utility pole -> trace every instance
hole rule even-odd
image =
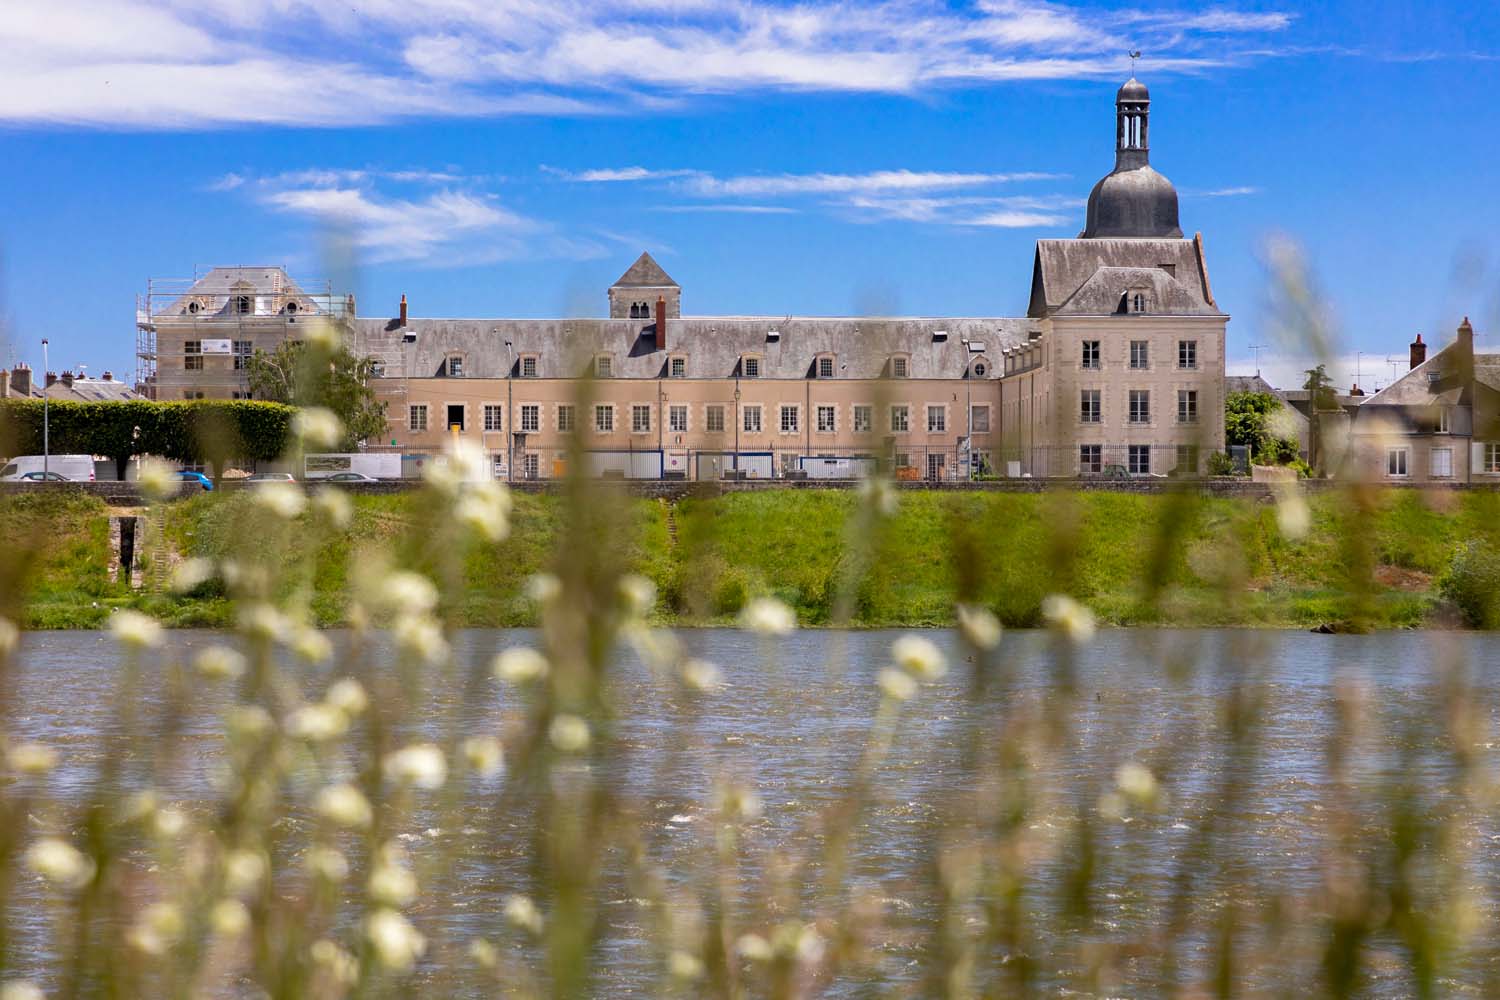
[[[50,430],[49,423],[49,398],[47,382],[47,373],[49,369],[48,352],[48,338],[43,338],[41,342],[44,356],[43,373],[44,419],[44,460],[43,477],[44,481],[48,478],[50,445],[49,434]]]
[[[513,371],[514,367],[513,352],[513,342],[508,340],[504,342],[507,353],[507,359],[508,363],[506,376],[507,386],[507,400],[506,429],[505,440],[507,445],[506,474],[507,483],[513,482],[513,462],[514,450],[513,446],[515,414],[513,402]]]

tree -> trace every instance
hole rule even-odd
[[[1326,373],[1326,365],[1320,364],[1304,373],[1307,375],[1303,388],[1310,393],[1309,419],[1310,423],[1310,449],[1309,463],[1318,473],[1322,473],[1323,450],[1321,436],[1321,413],[1339,409],[1336,391]]]
[[[1271,393],[1257,392],[1233,392],[1226,395],[1225,412],[1226,444],[1248,446],[1251,458],[1269,464],[1287,464],[1298,459],[1298,442],[1294,439],[1275,437],[1271,431],[1272,415],[1284,405]]]
[[[323,406],[337,415],[345,429],[345,438],[337,445],[340,451],[353,451],[366,439],[384,437],[387,427],[384,404],[377,400],[371,383],[375,364],[369,357],[359,358],[343,344],[332,348],[322,344],[288,340],[271,352],[257,350],[247,361],[247,374],[251,391],[257,399],[297,406]]]

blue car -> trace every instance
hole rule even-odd
[[[180,481],[196,483],[205,491],[212,491],[214,487],[212,480],[202,473],[188,470],[181,470],[177,472],[177,477]]]

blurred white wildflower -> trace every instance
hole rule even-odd
[[[332,642],[322,633],[312,626],[304,625],[297,628],[293,634],[289,645],[292,651],[301,659],[310,664],[320,664],[328,661],[333,655]]]
[[[52,748],[41,743],[29,742],[10,747],[5,754],[5,759],[11,769],[21,774],[36,776],[44,775],[55,769],[60,755]]]
[[[548,661],[539,651],[525,647],[512,647],[501,652],[494,660],[492,671],[498,680],[513,684],[524,684],[544,677],[549,669]]]
[[[330,882],[341,882],[349,876],[350,868],[347,858],[337,849],[329,847],[314,847],[307,852],[306,865],[309,871],[317,877]]]
[[[813,963],[821,959],[824,949],[824,943],[821,937],[813,927],[794,920],[777,926],[773,932],[771,942],[773,951],[777,954],[806,963]]]
[[[347,783],[339,783],[325,787],[319,791],[316,801],[317,812],[325,819],[339,827],[354,829],[368,827],[374,817],[369,802],[360,790]]]
[[[669,972],[672,978],[680,982],[691,982],[700,979],[704,974],[705,970],[703,962],[695,956],[683,951],[675,950],[670,955],[668,961]]]
[[[747,933],[739,937],[735,945],[736,952],[745,959],[754,962],[768,962],[774,957],[774,953],[769,942],[759,934]]]
[[[330,705],[318,703],[301,706],[288,717],[285,729],[290,735],[314,743],[328,742],[344,735],[349,728],[349,718],[340,708]]]
[[[292,520],[301,515],[307,506],[307,498],[301,488],[293,483],[272,481],[256,486],[253,495],[254,502],[259,506],[286,520]]]
[[[370,897],[378,904],[399,908],[406,905],[416,898],[418,887],[416,878],[406,865],[397,861],[383,860],[376,865],[371,875],[367,886]]]
[[[391,780],[429,790],[441,788],[447,778],[447,764],[442,751],[434,744],[415,744],[397,750],[386,755],[383,762],[383,770],[386,777]]]
[[[882,515],[893,516],[899,510],[899,494],[892,486],[889,481],[881,477],[869,477],[860,482],[858,492],[860,499]]]
[[[313,510],[319,516],[327,520],[329,524],[338,529],[346,529],[353,520],[353,503],[342,489],[325,486],[315,492],[312,502]]]
[[[44,838],[34,843],[28,850],[25,857],[29,868],[49,881],[65,889],[75,890],[83,887],[94,877],[95,865],[91,859],[63,840],[56,838]]]
[[[473,737],[465,740],[462,746],[464,758],[469,768],[482,777],[489,778],[499,774],[504,766],[504,754],[502,745],[499,740],[492,737]]]
[[[473,484],[464,490],[454,507],[454,518],[459,524],[473,531],[485,541],[498,542],[509,536],[509,515],[511,504],[509,494],[502,485],[491,480],[481,483]]]
[[[467,951],[469,958],[482,968],[492,969],[497,965],[499,956],[497,950],[494,945],[483,939],[476,938],[470,942]]]
[[[40,987],[29,981],[19,980],[12,980],[0,985],[0,1000],[45,1000],[45,995]]]
[[[654,609],[656,603],[657,589],[653,581],[638,574],[627,574],[619,579],[618,588],[625,611],[631,617],[644,617]]]
[[[762,597],[751,600],[742,610],[739,620],[742,627],[761,634],[778,636],[790,634],[796,628],[796,616],[792,609],[778,599],[771,597]]]
[[[1098,811],[1104,818],[1112,820],[1120,820],[1124,818],[1128,810],[1128,804],[1124,795],[1117,791],[1112,790],[1099,796],[1097,804]]]
[[[1281,491],[1276,510],[1278,528],[1283,536],[1290,541],[1302,540],[1309,532],[1312,520],[1310,508],[1301,493],[1293,485]]]
[[[232,738],[245,739],[262,736],[274,729],[275,724],[268,711],[258,705],[237,705],[230,709],[226,716],[226,728]]]
[[[124,609],[116,612],[110,619],[110,627],[116,639],[127,648],[142,649],[160,645],[163,633],[162,626],[152,618],[134,610]]]
[[[416,930],[404,916],[394,910],[383,908],[375,911],[365,920],[365,934],[380,964],[386,968],[395,971],[409,971],[426,950],[426,939]]]
[[[147,955],[163,956],[181,935],[184,929],[183,915],[177,905],[167,902],[158,902],[149,905],[142,911],[127,937],[132,945]]]
[[[1094,617],[1089,610],[1068,596],[1060,594],[1054,594],[1047,597],[1042,601],[1041,610],[1045,620],[1074,644],[1082,644],[1087,642],[1093,637],[1095,630]]]
[[[235,895],[252,893],[258,890],[266,877],[268,866],[264,855],[258,851],[241,848],[230,851],[224,859],[224,881],[226,892]]]
[[[0,617],[0,657],[8,656],[15,649],[19,639],[19,631],[16,625],[7,618]]]
[[[345,677],[336,681],[329,687],[324,699],[325,703],[337,708],[351,718],[360,716],[368,708],[368,696],[360,683],[352,678]]]
[[[505,901],[503,911],[505,921],[512,926],[538,936],[542,933],[544,923],[542,914],[533,901],[527,895],[510,895]]]
[[[152,457],[144,457],[138,461],[136,479],[143,494],[150,500],[159,500],[176,492],[180,484],[175,475],[175,470],[168,462]]]
[[[689,689],[701,692],[713,691],[723,684],[722,672],[715,664],[701,659],[693,658],[684,662],[681,668],[682,681]]]
[[[1296,418],[1289,407],[1283,405],[1279,405],[1266,416],[1265,430],[1273,438],[1296,441],[1300,433],[1300,429]]]
[[[959,604],[956,608],[956,615],[959,628],[965,639],[975,647],[982,650],[992,650],[998,646],[1002,633],[1002,627],[997,617],[987,608],[975,605]]]
[[[248,666],[244,656],[235,650],[224,646],[211,646],[199,651],[194,660],[194,667],[201,676],[208,679],[233,679],[242,676]]]
[[[587,749],[591,741],[591,735],[588,723],[577,715],[569,714],[559,714],[552,721],[549,728],[549,738],[552,744],[557,750],[567,753],[576,753]]]
[[[532,600],[540,604],[549,604],[561,594],[562,588],[560,580],[554,575],[549,573],[538,573],[529,578],[525,587],[525,593]]]
[[[437,622],[427,616],[401,615],[396,621],[393,632],[398,647],[415,659],[429,665],[438,664],[447,658],[449,651],[448,644]]]
[[[885,697],[893,701],[900,702],[907,701],[917,693],[917,684],[910,674],[895,668],[887,667],[881,669],[877,676],[877,684]]]
[[[715,791],[716,806],[726,820],[755,820],[762,814],[762,802],[756,791],[748,786],[732,783],[725,783],[717,787]]]
[[[224,899],[215,904],[211,911],[210,922],[215,934],[222,938],[237,938],[250,928],[251,916],[249,909],[237,899]]]
[[[333,324],[325,318],[315,317],[303,327],[302,338],[306,345],[321,352],[330,352],[336,350],[340,345],[340,334]]]
[[[343,424],[334,412],[322,407],[308,407],[297,410],[292,419],[292,431],[302,441],[304,448],[319,449],[333,449],[340,443],[344,432]]]
[[[211,560],[201,557],[189,557],[176,564],[172,572],[170,586],[173,591],[180,594],[188,593],[215,577],[216,571],[214,564]]]
[[[183,834],[188,825],[187,815],[179,809],[170,806],[157,809],[152,817],[152,830],[157,836],[167,840],[175,839]]]
[[[1148,768],[1137,762],[1129,761],[1120,765],[1115,772],[1115,784],[1120,792],[1137,802],[1149,802],[1155,798],[1158,787],[1154,776]]]
[[[323,967],[335,982],[346,987],[352,986],[359,981],[359,962],[354,956],[331,940],[321,939],[310,946],[309,953],[314,962]]]
[[[239,627],[251,636],[269,641],[280,640],[288,631],[289,625],[284,615],[272,605],[262,602],[241,605],[239,613]]]
[[[923,637],[912,635],[899,637],[892,645],[892,655],[895,663],[913,677],[922,680],[934,680],[942,677],[947,671],[947,664],[944,656],[935,643]]]
[[[426,576],[410,571],[397,571],[386,576],[381,585],[380,596],[383,604],[390,610],[410,615],[422,615],[436,608],[439,594],[436,586]]]

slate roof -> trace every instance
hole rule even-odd
[[[255,298],[252,315],[262,316],[278,314],[291,301],[298,302],[298,312],[309,313],[320,311],[316,302],[279,266],[238,266],[234,267],[214,267],[195,281],[187,291],[170,299],[167,304],[154,310],[153,315],[158,317],[184,315],[190,303],[197,301],[204,311],[201,315],[230,314],[232,297],[248,294]]]
[[[1038,240],[1029,315],[1036,317],[1064,315],[1108,315],[1119,312],[1124,294],[1133,287],[1148,286],[1152,294],[1151,314],[1223,316],[1214,302],[1198,239],[1118,239]]]
[[[1225,394],[1240,392],[1257,392],[1270,394],[1279,398],[1282,396],[1281,392],[1270,385],[1260,374],[1249,376],[1225,376],[1224,383]]]
[[[79,378],[75,377],[69,387],[60,380],[46,389],[47,396],[54,400],[68,400],[88,402],[116,402],[144,398],[134,391],[132,386],[123,381],[94,378]]]
[[[657,349],[654,323],[624,319],[551,320],[411,319],[405,329],[390,320],[361,318],[350,321],[357,351],[384,363],[386,377],[437,377],[450,354],[463,354],[467,378],[501,378],[519,355],[530,354],[538,358],[538,378],[570,378],[585,374],[597,354],[610,353],[614,378],[656,378],[665,376],[668,356],[683,355],[688,378],[725,378],[737,376],[742,356],[753,353],[761,358],[761,378],[803,379],[809,376],[819,353],[835,354],[838,378],[875,378],[884,375],[892,354],[908,355],[910,378],[961,378],[968,370],[970,359],[982,356],[963,343],[965,339],[984,345],[983,356],[991,362],[986,378],[1002,370],[1001,349],[1023,346],[1040,323],[1020,318],[714,317],[675,318],[667,324],[667,350]],[[934,339],[935,331],[946,331],[946,339]]]
[[[615,283],[612,287],[680,287],[660,266],[648,252],[643,252],[640,256]]]
[[[1364,405],[1399,406],[1454,405],[1469,401],[1466,392],[1468,386],[1461,381],[1466,363],[1456,349],[1460,343],[1456,340],[1429,356],[1426,360],[1368,399]],[[1492,388],[1500,388],[1500,354],[1473,354],[1473,380]],[[1440,377],[1434,381],[1428,377],[1434,374]]]

